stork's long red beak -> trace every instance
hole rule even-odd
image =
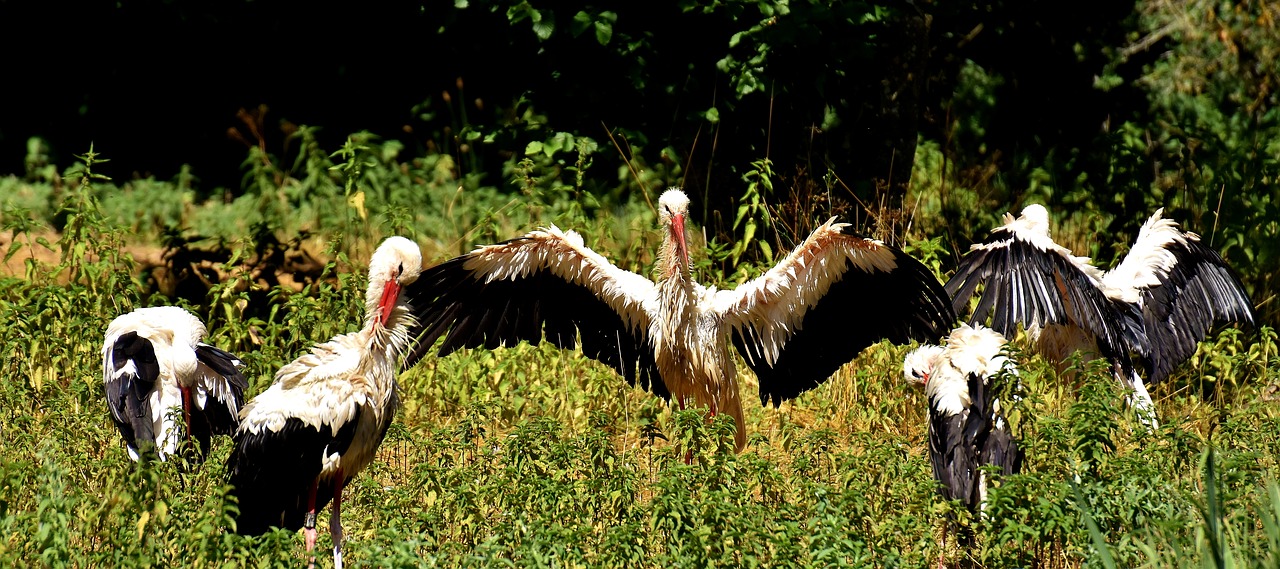
[[[385,326],[398,302],[401,288],[397,280],[393,278],[388,280],[384,288],[382,296],[379,302],[379,308],[377,318],[377,324]]]
[[[676,246],[676,254],[683,266],[688,266],[689,260],[685,234],[685,219],[683,214],[676,214],[672,216],[671,227],[671,231],[674,233]]]

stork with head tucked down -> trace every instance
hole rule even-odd
[[[402,237],[390,237],[383,242],[371,257],[364,327],[356,332],[340,335],[313,348],[276,372],[274,383],[245,406],[226,470],[239,504],[236,532],[248,535],[262,534],[273,526],[294,530],[304,528],[307,551],[314,549],[316,512],[333,500],[330,523],[336,568],[342,566],[341,504],[343,486],[371,462],[394,417],[398,403],[396,379],[399,359],[410,343],[408,331],[413,319],[402,289],[416,280],[422,268],[418,245]]]
[[[689,200],[679,189],[670,189],[660,197],[657,209],[664,236],[656,267],[657,282],[619,268],[584,245],[581,236],[551,226],[499,244],[485,246],[426,270],[410,291],[419,324],[417,346],[405,365],[412,365],[441,338],[440,357],[465,347],[493,347],[544,340],[569,350],[580,343],[583,354],[611,366],[630,381],[678,403],[709,407],[710,413],[728,413],[737,422],[736,443],[740,450],[746,442],[730,339],[758,377],[761,403],[790,399],[818,385],[869,345],[887,337],[892,342],[940,338],[955,320],[943,288],[926,267],[897,249],[855,234],[848,224],[828,220],[771,270],[731,291],[701,286],[691,276],[686,226]]]
[[[247,382],[240,369],[244,364],[233,355],[202,342],[206,329],[197,317],[180,307],[153,307],[138,309],[115,318],[108,326],[103,347],[103,381],[112,418],[125,440],[129,456],[136,461],[143,455],[155,454],[162,461],[179,450],[181,441],[189,442],[187,457],[201,462],[209,449],[212,435],[234,433]],[[174,416],[182,417],[177,424]]]
[[[1153,382],[1158,382],[1189,357],[1210,329],[1233,322],[1253,327],[1256,319],[1250,300],[1238,278],[1217,253],[1200,242],[1197,234],[1182,231],[1158,210],[1142,227],[1137,239],[1120,265],[1105,273],[1091,264],[1088,257],[1078,257],[1050,239],[1048,213],[1042,205],[1029,205],[1017,219],[1005,213],[1005,224],[993,230],[989,239],[973,245],[946,286],[956,311],[961,313],[980,284],[986,289],[972,315],[971,323],[983,322],[993,312],[991,328],[1010,337],[1021,323],[1042,354],[1061,363],[1076,348],[1093,351],[1112,362],[1116,377],[1133,391],[1131,402],[1146,423],[1155,426],[1154,407],[1130,354],[1137,354]]]
[[[947,500],[959,500],[971,511],[977,512],[985,509],[988,481],[983,466],[996,466],[1005,475],[1018,473],[1023,455],[1002,414],[1001,404],[996,395],[1001,389],[994,383],[1001,373],[1016,374],[1016,365],[1002,353],[1007,339],[987,327],[963,325],[952,331],[945,347],[926,344],[909,353],[904,360],[904,378],[924,387],[929,407],[929,452],[935,478],[940,484],[940,492]]]

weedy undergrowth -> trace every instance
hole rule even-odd
[[[344,513],[347,561],[359,566],[465,566],[932,567],[939,561],[995,567],[1164,566],[1270,566],[1280,554],[1280,416],[1274,403],[1275,332],[1265,328],[1255,336],[1226,332],[1202,345],[1202,355],[1154,390],[1162,426],[1148,434],[1125,409],[1123,395],[1103,365],[1081,361],[1062,373],[1037,357],[1016,350],[1024,398],[1009,409],[1009,420],[1027,452],[1024,472],[998,480],[991,491],[987,516],[964,516],[937,494],[927,456],[924,395],[901,381],[901,359],[910,346],[874,345],[818,388],[778,407],[758,407],[749,369],[740,370],[749,444],[741,454],[733,451],[733,425],[724,416],[709,422],[699,409],[674,413],[665,402],[630,386],[610,369],[575,352],[530,344],[428,357],[400,377],[402,406],[375,463],[348,486]],[[203,464],[129,462],[106,410],[101,387],[101,337],[110,318],[133,307],[170,302],[138,282],[136,260],[116,246],[133,227],[102,213],[94,154],[86,154],[81,177],[62,196],[70,202],[56,262],[30,261],[26,277],[0,279],[0,373],[0,564],[59,566],[296,566],[303,561],[301,534],[281,531],[250,539],[230,533],[223,465],[230,445],[219,439]],[[491,232],[510,236],[524,218],[498,220],[509,205],[495,194],[424,182],[442,163],[420,160],[396,166],[376,140],[352,141],[354,152],[330,156],[311,148],[300,168],[315,189],[286,195],[287,200],[315,200],[317,219],[341,219],[367,227],[351,234],[315,231],[319,267],[313,277],[270,285],[254,263],[264,239],[293,228],[289,222],[227,240],[227,258],[212,265],[219,277],[191,305],[209,324],[209,342],[243,356],[253,395],[268,385],[275,370],[315,342],[359,327],[366,257],[388,228],[388,204],[411,194],[432,204],[402,219],[438,259],[487,236],[458,230],[477,219],[492,219]],[[574,185],[535,188],[544,215],[567,215],[590,245],[626,267],[643,273],[652,266],[653,217],[640,202],[573,207]],[[37,248],[35,215],[16,221],[5,215],[14,242]],[[961,552],[943,530],[953,516],[974,532],[977,547]],[[442,215],[459,221],[428,230],[419,215]],[[1188,387],[1204,377],[1215,377],[1212,398]],[[713,283],[731,280],[708,263],[701,267]],[[364,191],[365,216],[348,198]],[[322,514],[319,548],[331,547]],[[332,170],[334,157],[360,168]]]

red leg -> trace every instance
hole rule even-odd
[[[190,411],[192,403],[190,388],[180,387],[180,391],[183,399],[182,408],[185,425],[184,439],[187,445],[193,444],[191,438],[191,416]]]
[[[312,482],[308,493],[307,512],[304,518],[304,534],[306,546],[306,551],[310,559],[308,567],[314,568],[315,557],[309,555],[314,548],[316,540],[316,531],[315,527],[316,519],[316,506],[315,508],[318,478]]]
[[[336,474],[330,525],[332,539],[334,546],[334,565],[335,569],[343,569],[342,547],[344,539],[340,518],[341,514],[342,492],[345,480],[341,468],[339,468]]]

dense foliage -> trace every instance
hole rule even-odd
[[[138,306],[180,303],[208,323],[213,343],[243,356],[256,394],[277,369],[311,344],[357,327],[364,262],[380,237],[401,233],[421,243],[428,264],[546,223],[579,230],[588,244],[627,269],[650,274],[656,237],[652,200],[665,185],[685,185],[694,200],[698,278],[727,288],[752,276],[832,214],[901,244],[944,279],[968,244],[1027,202],[1050,205],[1058,241],[1105,264],[1125,253],[1141,222],[1158,206],[1213,245],[1241,275],[1266,323],[1280,325],[1280,75],[1280,15],[1274,2],[842,2],[747,0],[571,7],[529,0],[472,0],[363,6],[345,18],[281,3],[97,5],[60,17],[63,41],[82,41],[105,24],[121,38],[71,74],[85,90],[74,137],[58,136],[56,113],[21,113],[0,126],[0,149],[26,143],[23,167],[0,179],[0,374],[0,563],[55,566],[298,566],[302,538],[286,531],[250,540],[228,532],[221,441],[206,465],[133,465],[109,421],[101,390],[101,334],[112,317]],[[670,409],[579,354],[535,345],[430,358],[401,376],[403,406],[377,462],[350,485],[348,560],[363,566],[936,566],[939,557],[994,567],[1275,566],[1280,560],[1280,424],[1275,331],[1230,329],[1205,341],[1193,360],[1153,391],[1163,422],[1153,434],[1136,426],[1107,372],[1083,362],[1060,372],[1034,356],[1020,356],[1027,395],[1010,418],[1028,451],[1026,470],[994,489],[988,518],[972,518],[937,497],[926,457],[923,396],[898,379],[905,346],[875,345],[821,387],[779,409],[748,407],[749,446],[735,455],[729,425]],[[241,144],[175,158],[193,165],[156,177],[143,153],[174,157],[190,147],[138,127],[139,80],[109,96],[95,89],[123,75],[160,41],[177,49],[247,20],[266,23],[260,41],[229,45],[233,63],[191,60],[212,75],[263,86],[289,64],[291,87],[260,100],[302,93],[314,107],[236,100],[251,110],[211,121]],[[209,122],[184,122],[192,88],[156,98],[155,116],[208,131]],[[17,76],[42,84],[64,79],[65,69],[26,57]],[[396,89],[405,73],[430,73],[441,85],[427,94]],[[295,29],[349,43],[299,51]],[[960,552],[950,518],[977,533],[977,548]],[[140,28],[127,15],[150,10],[171,25]],[[277,66],[256,64],[274,50],[293,54]],[[236,83],[211,79],[206,93],[223,94]],[[471,57],[480,52],[502,55],[480,66]],[[47,98],[65,104],[69,89]]]
[[[1280,415],[1275,406],[1276,334],[1268,327],[1256,336],[1228,330],[1211,342],[1169,382],[1154,389],[1164,423],[1147,434],[1123,408],[1122,396],[1105,368],[1079,363],[1060,374],[1037,357],[1020,356],[1027,395],[1009,416],[1028,451],[1025,471],[993,489],[989,518],[974,518],[938,497],[927,460],[923,395],[899,379],[906,346],[875,345],[820,388],[780,408],[747,407],[748,448],[734,454],[731,422],[707,422],[699,411],[673,412],[660,400],[632,388],[606,367],[546,345],[470,351],[426,360],[400,377],[403,405],[375,464],[350,484],[345,514],[350,563],[386,566],[934,566],[940,557],[998,567],[1108,565],[1270,566],[1280,554]],[[444,208],[403,213],[405,202],[458,187],[456,180],[426,183],[429,160],[387,160],[384,146],[351,144],[312,194],[272,185],[268,170],[251,204],[192,204],[179,188],[161,184],[112,186],[95,173],[98,156],[87,154],[56,189],[20,186],[31,194],[58,193],[60,233],[51,242],[33,217],[6,217],[14,238],[5,249],[25,267],[25,276],[0,279],[4,387],[0,391],[0,562],[56,566],[149,565],[296,566],[302,559],[301,535],[284,531],[248,539],[229,532],[222,464],[230,447],[221,439],[204,465],[169,463],[138,466],[129,461],[106,411],[101,388],[101,334],[111,317],[137,306],[172,302],[160,289],[183,274],[172,264],[142,272],[127,243],[160,231],[138,205],[163,203],[182,225],[216,234],[221,226],[264,225],[295,232],[319,223],[332,228],[291,245],[301,251],[324,243],[317,274],[269,283],[260,242],[223,236],[229,257],[185,258],[193,269],[206,268],[205,284],[181,300],[209,322],[212,343],[243,356],[254,394],[268,386],[273,372],[312,343],[358,326],[364,261],[377,239],[392,231],[416,236],[432,259],[452,254],[463,242],[513,230],[498,221],[565,220],[621,265],[647,272],[652,263],[654,218],[639,204],[596,202],[588,214],[567,187],[531,182],[521,208],[485,192],[456,192]],[[729,285],[755,268],[729,274],[718,268],[731,251],[709,247],[698,262],[704,280]],[[951,519],[976,533],[978,548],[960,551]],[[196,252],[203,243],[173,238],[166,257]],[[936,264],[929,242],[915,242],[924,257]],[[756,401],[748,380],[743,401]],[[271,240],[272,230],[249,233]]]

